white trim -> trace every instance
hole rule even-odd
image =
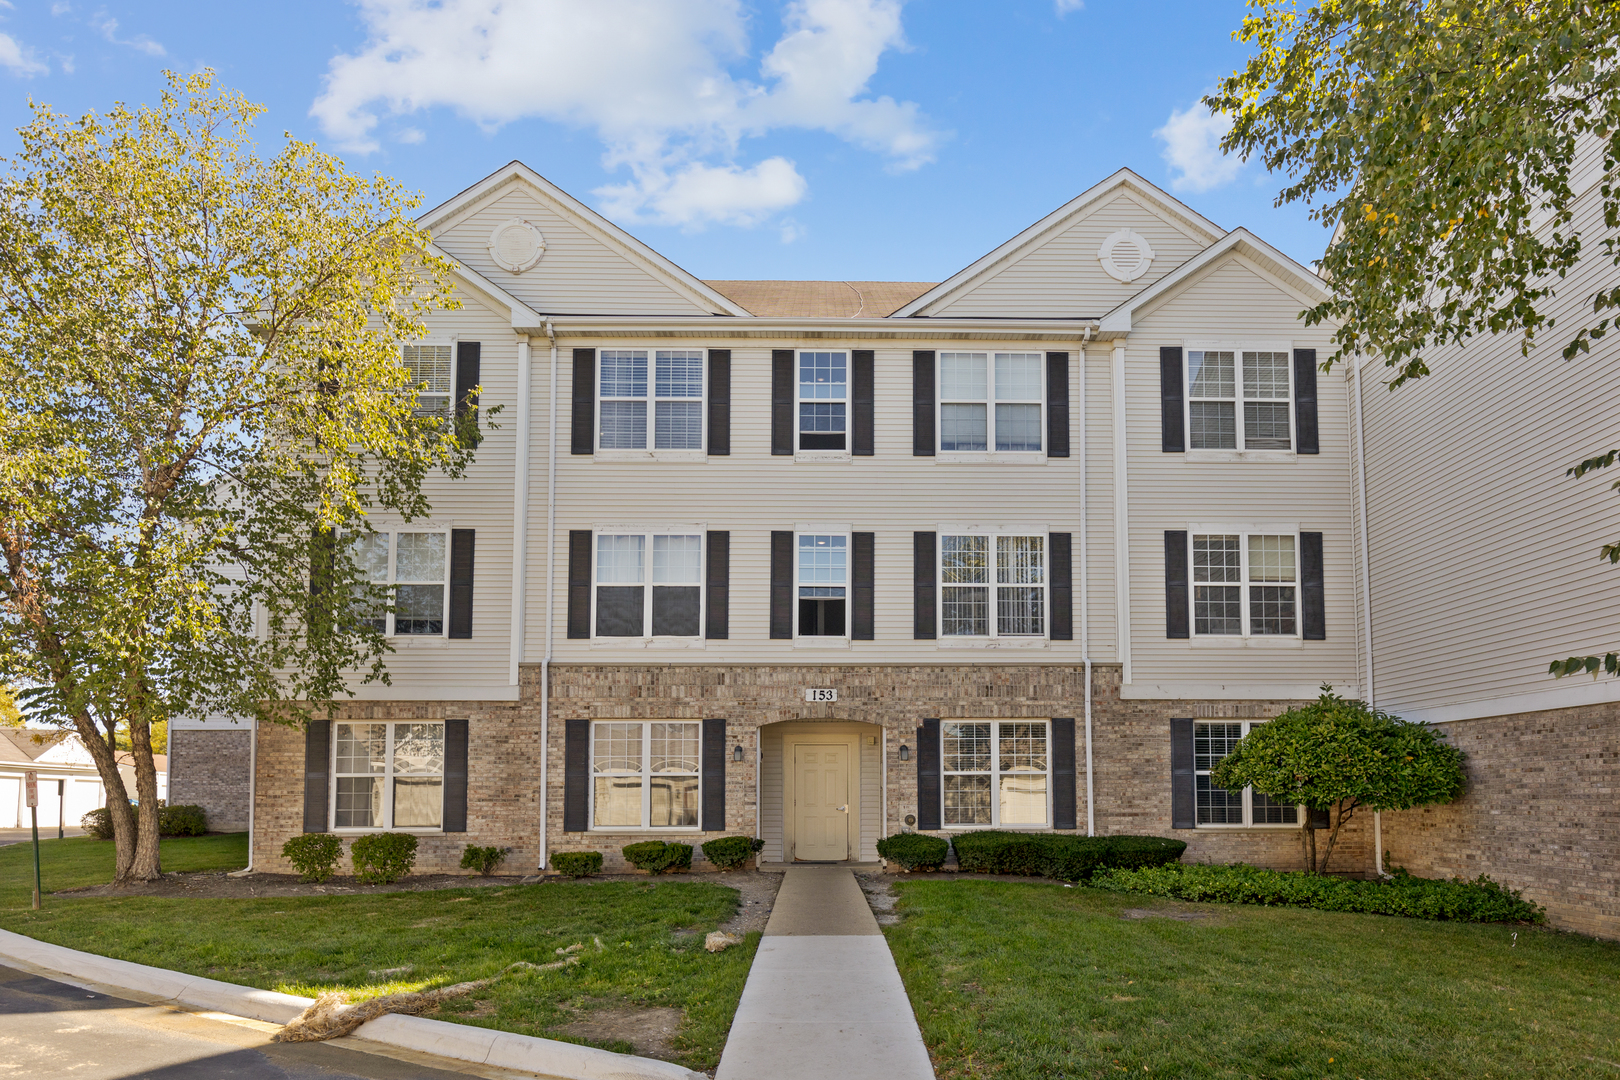
[[[707,596],[706,580],[707,562],[706,530],[702,525],[678,526],[632,527],[596,526],[591,536],[590,647],[703,647]],[[599,538],[603,536],[640,536],[648,541],[642,546],[641,586],[643,590],[643,632],[641,636],[610,637],[597,635],[597,594],[601,586],[629,588],[638,583],[601,583],[598,579]],[[656,635],[651,631],[654,615],[653,588],[660,584],[671,587],[697,588],[699,601],[696,631],[691,635]],[[697,537],[699,558],[697,580],[689,583],[654,582],[654,539],[659,536]]]
[[[1047,526],[961,526],[935,525],[935,581],[937,625],[936,647],[943,648],[1004,647],[1045,647],[1050,640],[1050,599],[1051,559],[1050,530]],[[943,548],[946,536],[980,536],[986,538],[986,578],[983,583],[957,584],[950,587],[983,589],[986,595],[987,633],[983,635],[949,634],[945,633]],[[1038,585],[998,582],[999,566],[998,540],[1005,537],[1041,538],[1042,580]],[[999,617],[998,590],[1002,587],[1040,589],[1040,608],[1042,631],[1038,634],[1001,634],[998,629]]]
[[[852,458],[853,422],[853,350],[843,345],[807,348],[795,347],[793,375],[794,398],[793,413],[793,445],[795,461],[841,461]],[[800,429],[802,406],[808,403],[842,403],[844,407],[843,432],[845,446],[841,448],[805,448],[801,446],[802,437],[807,434]],[[803,357],[807,353],[841,354],[844,358],[844,394],[841,399],[827,398],[802,398],[801,393],[804,384],[801,376]],[[811,432],[810,434],[833,434]]]
[[[1122,338],[1113,342],[1111,360],[1115,519],[1114,523],[1117,654],[1122,667],[1122,697],[1132,681],[1130,599],[1127,406],[1125,377],[1126,365],[1126,343]]]
[[[853,542],[851,530],[846,526],[802,526],[796,526],[793,534],[792,603],[793,642],[795,648],[850,648],[851,626],[853,611]],[[844,592],[844,633],[840,635],[800,635],[799,620],[800,588],[814,587],[801,581],[800,539],[806,536],[821,536],[841,538],[844,542],[844,582],[841,587]]]
[[[1359,574],[1363,647],[1365,666],[1363,677],[1367,704],[1375,707],[1374,653],[1373,648],[1373,621],[1370,585],[1370,553],[1368,541],[1365,447],[1365,432],[1362,407],[1363,373],[1361,368],[1352,363],[1350,377],[1346,380],[1347,390],[1354,395],[1353,419],[1356,427],[1356,476],[1358,511],[1359,557],[1356,561]],[[1382,862],[1375,868],[1382,873]]]
[[[418,682],[415,677],[406,677],[396,673],[394,685],[373,683],[351,687],[355,695],[347,700],[354,702],[377,701],[490,701],[521,701],[520,688],[505,682],[456,684],[436,682]]]
[[[1232,647],[1236,645],[1267,647],[1261,642],[1276,643],[1288,648],[1295,641],[1303,643],[1302,552],[1298,524],[1282,526],[1211,526],[1206,524],[1187,530],[1188,614],[1189,643],[1203,647],[1218,646]],[[1201,585],[1239,589],[1240,618],[1241,632],[1237,634],[1200,633],[1197,629],[1196,590]],[[1252,629],[1250,590],[1256,587],[1285,587],[1293,589],[1293,614],[1294,632],[1290,634],[1255,634]],[[1198,536],[1237,536],[1240,560],[1237,581],[1197,582],[1194,554]],[[1293,552],[1293,582],[1251,581],[1249,540],[1254,537],[1273,537],[1286,536],[1291,539]]]
[[[1132,229],[1120,229],[1105,238],[1097,254],[1098,261],[1109,276],[1122,283],[1129,283],[1146,274],[1155,258],[1155,254],[1147,240]],[[1119,245],[1128,242],[1135,246],[1141,254],[1140,264],[1132,271],[1120,266],[1114,256]]]
[[[1048,389],[1046,385],[1046,353],[1040,350],[1008,348],[999,350],[957,349],[935,349],[935,398],[936,462],[952,463],[971,462],[1008,462],[1045,463],[1048,453]],[[1036,404],[1039,413],[1037,429],[1040,449],[1022,451],[1000,450],[996,448],[996,406],[1004,402],[997,394],[995,364],[997,358],[1004,355],[1034,356],[1039,366],[1040,396],[1035,402],[1024,399],[1006,399],[1005,403],[1011,405]],[[944,410],[947,404],[983,405],[985,409],[985,450],[944,450]],[[946,353],[984,357],[985,377],[982,396],[976,399],[959,397],[947,398],[944,391],[943,366]]]
[[[1153,680],[1122,686],[1120,698],[1130,700],[1197,700],[1312,701],[1320,696],[1320,682],[1219,681],[1215,680]],[[1355,685],[1334,684],[1335,691],[1351,698],[1359,696]]]
[[[1293,460],[1297,458],[1297,426],[1292,343],[1260,342],[1255,340],[1233,341],[1216,341],[1208,339],[1183,339],[1182,402],[1186,461],[1264,461]],[[1203,398],[1199,401],[1231,402],[1234,414],[1234,446],[1230,448],[1210,447],[1193,447],[1191,417],[1193,378],[1191,356],[1192,352],[1233,352],[1233,398]],[[1285,359],[1287,394],[1285,398],[1247,398],[1244,380],[1244,353],[1281,353]],[[1252,448],[1247,446],[1245,407],[1251,401],[1257,403],[1284,403],[1288,426],[1288,448]]]
[[[1542,690],[1468,701],[1426,706],[1420,705],[1406,706],[1386,695],[1381,707],[1408,720],[1433,724],[1502,717],[1513,715],[1620,702],[1620,679],[1609,677],[1597,680],[1572,676],[1558,681],[1566,684]]]
[[[514,511],[513,526],[511,618],[508,681],[511,686],[518,687],[520,667],[524,652],[526,602],[529,496],[532,377],[531,348],[526,336],[517,343],[517,409],[514,481]]]
[[[701,347],[675,347],[639,344],[603,343],[595,347],[593,396],[595,403],[594,410],[593,455],[605,460],[650,461],[654,460],[707,461],[708,429],[707,425],[709,364],[708,350]],[[646,393],[641,396],[612,396],[607,401],[643,402],[645,406],[644,447],[602,447],[603,423],[603,352],[646,353]],[[659,401],[671,403],[698,403],[700,430],[697,447],[656,448],[657,408]],[[698,353],[700,393],[698,397],[658,397],[656,391],[658,355],[662,353]]]

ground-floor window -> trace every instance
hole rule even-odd
[[[1202,825],[1299,825],[1299,807],[1279,803],[1250,788],[1230,791],[1214,786],[1210,773],[1221,760],[1235,749],[1238,743],[1251,729],[1264,721],[1199,722],[1194,725],[1194,760],[1196,783],[1197,825]]]
[[[441,722],[359,723],[341,722],[334,724],[334,827],[364,829],[442,828],[445,745],[445,725]]]
[[[648,828],[696,829],[699,825],[701,745],[701,721],[599,721],[592,724],[591,827],[598,829]]]
[[[947,827],[980,826],[1046,826],[1049,822],[1048,796],[1049,783],[1048,722],[1043,720],[1011,721],[946,721],[941,724],[943,779],[943,824]]]

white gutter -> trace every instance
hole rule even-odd
[[[1114,499],[1115,517],[1114,523],[1116,595],[1116,633],[1119,657],[1122,667],[1122,687],[1132,684],[1129,579],[1129,520],[1128,511],[1125,352],[1126,342],[1116,338],[1113,342],[1111,375],[1113,408]]]
[[[232,872],[226,876],[243,876],[254,872],[254,848],[256,785],[256,748],[258,724],[256,715],[251,721],[250,733],[248,834],[249,838],[249,860],[247,866],[238,871]]]
[[[549,733],[549,671],[553,657],[555,572],[555,521],[556,515],[558,352],[553,323],[548,317],[543,328],[550,342],[548,445],[548,491],[545,605],[545,652],[542,663],[541,682],[541,709],[542,741],[540,801],[539,869],[546,869],[549,816],[549,776],[550,762]]]
[[[512,597],[509,670],[509,685],[519,686],[519,667],[523,656],[526,606],[526,567],[530,457],[531,359],[530,344],[525,336],[517,344],[518,358],[516,442],[514,469],[514,501],[512,575]]]
[[[767,335],[786,338],[809,336],[872,336],[896,338],[930,338],[954,334],[991,338],[1043,339],[1069,341],[1088,330],[1097,331],[1097,319],[943,318],[815,318],[700,316],[674,317],[666,316],[552,315],[546,321],[568,336],[621,335],[630,332],[660,332],[669,336],[740,337]],[[513,328],[519,333],[544,334],[543,325]]]

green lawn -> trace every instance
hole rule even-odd
[[[706,1069],[717,1062],[759,938],[715,955],[702,950],[702,935],[732,916],[738,904],[736,890],[720,885],[684,882],[617,882],[583,885],[557,883],[423,892],[249,900],[47,897],[43,913],[29,911],[32,868],[28,844],[0,849],[0,927],[79,949],[252,986],[308,995],[339,987],[364,995],[441,985],[492,976],[514,961],[544,963],[557,960],[556,949],[583,943],[579,964],[557,970],[516,974],[439,1014],[442,1019],[540,1036],[580,1016],[565,1005],[654,1005],[681,1008],[687,1017],[677,1042],[685,1065]],[[107,881],[111,874],[111,843],[70,839],[43,844],[46,889]],[[164,841],[163,864],[169,870],[231,867],[245,862],[245,848],[231,837]],[[628,1044],[607,1043],[608,1048],[629,1052]]]
[[[1052,884],[924,880],[898,884],[904,921],[886,931],[941,1080],[960,1077],[1063,1078],[1145,1075],[1173,1077],[1366,1078],[1620,1077],[1620,944],[1524,927],[1429,922],[1377,916],[1237,906],[1163,904],[1148,898]],[[1127,908],[1211,912],[1207,920],[1124,919]]]

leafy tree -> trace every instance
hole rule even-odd
[[[0,727],[20,727],[24,725],[24,718],[18,706],[14,692],[9,686],[0,683]]]
[[[385,679],[386,642],[366,617],[391,601],[366,582],[341,534],[365,533],[370,510],[416,517],[428,510],[420,485],[432,469],[458,474],[471,455],[470,415],[456,425],[416,410],[416,379],[403,364],[398,343],[422,336],[428,310],[453,305],[447,267],[407,215],[417,203],[386,178],[361,179],[336,159],[290,137],[274,156],[260,157],[248,136],[261,107],[214,85],[212,73],[173,76],[160,104],[68,119],[39,104],[0,186],[0,649],[0,677],[19,687],[30,715],[76,729],[91,752],[107,790],[117,849],[115,882],[158,876],[158,814],[131,815],[128,796],[156,803],[152,728],[172,717],[217,712],[297,724],[349,691],[350,680]],[[128,793],[116,765],[120,732],[128,737],[137,790]]]
[[[1359,353],[1379,356],[1394,373],[1392,388],[1430,373],[1425,353],[1484,334],[1517,333],[1526,356],[1540,333],[1556,326],[1551,310],[1560,280],[1596,247],[1609,267],[1620,267],[1620,182],[1620,4],[1587,0],[1325,0],[1302,9],[1292,0],[1250,0],[1251,11],[1235,36],[1255,50],[1244,68],[1223,81],[1205,103],[1234,119],[1222,149],[1259,158],[1289,179],[1276,202],[1306,201],[1335,237],[1320,266],[1335,295],[1303,313],[1307,324],[1331,323],[1337,348],[1323,369]],[[1571,177],[1578,153],[1602,157],[1602,211],[1609,234],[1596,246],[1573,229]],[[1593,293],[1588,320],[1561,332],[1567,360],[1620,326],[1620,283]],[[1553,661],[1552,675],[1605,671],[1620,676],[1620,652]],[[1570,469],[1573,476],[1613,465],[1620,450],[1610,450]],[[1610,544],[1601,557],[1620,563],[1620,544]]]
[[[1343,699],[1324,686],[1320,697],[1311,704],[1295,708],[1262,725],[1256,725],[1212,771],[1212,783],[1231,791],[1248,786],[1282,803],[1334,811],[1327,845],[1318,862],[1316,830],[1306,814],[1306,870],[1325,872],[1341,830],[1359,809],[1398,810],[1449,802],[1461,795],[1464,787],[1463,755],[1426,724],[1406,721],[1358,701]]]

